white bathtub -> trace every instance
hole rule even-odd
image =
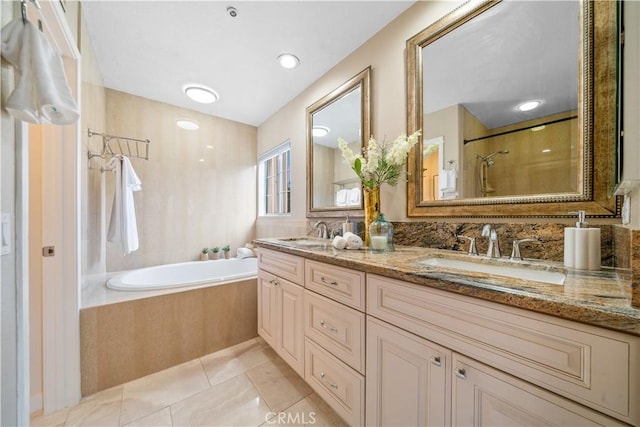
[[[173,288],[194,286],[206,284],[218,284],[222,282],[230,282],[246,278],[255,277],[257,273],[257,258],[231,259],[189,262],[163,265],[128,271],[117,275],[108,280],[106,286],[111,289],[125,291],[136,291],[159,290]]]

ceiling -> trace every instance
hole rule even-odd
[[[573,110],[577,108],[579,25],[579,1],[506,1],[500,3],[448,34],[423,48],[424,92],[424,112],[428,114],[460,103],[489,129]],[[543,103],[536,109],[526,112],[517,111],[516,106],[528,100],[539,100]]]
[[[257,1],[90,1],[82,1],[82,9],[106,88],[112,89],[220,117],[257,126],[272,115],[414,3],[414,1]],[[209,86],[219,94],[219,100],[212,104],[199,104],[187,98],[183,92],[184,86],[193,83]],[[285,52],[296,54],[301,64],[295,69],[284,69],[276,61],[277,56]],[[231,17],[227,11],[229,5],[237,9],[237,17]]]

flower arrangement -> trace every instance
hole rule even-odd
[[[363,150],[363,154],[354,154],[344,139],[339,138],[338,142],[343,158],[352,168],[361,180],[363,187],[373,189],[384,183],[394,186],[396,185],[401,174],[403,166],[409,152],[418,141],[421,131],[419,130],[407,137],[404,133],[401,135],[389,145],[385,140],[380,144],[371,136],[367,148]]]

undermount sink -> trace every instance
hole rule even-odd
[[[482,273],[499,276],[534,281],[558,285],[563,285],[566,277],[564,273],[558,271],[554,271],[535,269],[525,266],[513,266],[501,265],[478,262],[449,258],[434,257],[418,261],[419,264],[430,267],[437,267],[461,270],[478,273]]]
[[[283,238],[278,240],[284,244],[300,248],[315,249],[323,249],[332,243],[330,240],[320,239],[307,238],[303,237],[296,237],[292,238]]]

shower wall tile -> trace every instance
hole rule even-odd
[[[256,215],[256,127],[204,114],[112,90],[106,90],[107,133],[150,140],[149,160],[131,158],[132,165],[142,182],[142,191],[134,193],[140,248],[135,252],[124,257],[118,244],[106,242],[107,272],[118,271],[154,265],[196,260],[203,247],[231,245],[233,251],[254,238]],[[114,189],[114,176],[106,172],[105,207],[106,221],[108,225]],[[198,131],[187,131],[175,126],[176,119],[185,117],[197,121],[201,127]]]
[[[80,313],[81,357],[81,388],[83,396],[147,375],[245,341],[257,337],[257,301],[256,278],[231,284],[215,286],[166,295],[82,309]]]

